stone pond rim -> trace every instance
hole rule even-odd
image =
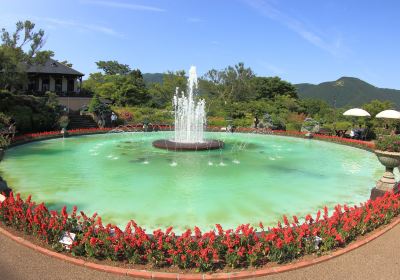
[[[153,142],[152,145],[157,148],[164,149],[172,151],[192,151],[209,150],[222,149],[224,146],[224,142],[219,140],[205,140],[204,142],[196,143],[189,143],[175,142],[171,140],[164,139],[160,139]]]

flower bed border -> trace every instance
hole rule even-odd
[[[65,137],[64,136],[60,131],[45,131],[47,132],[30,133],[17,136],[13,138],[10,147],[12,147],[32,142],[52,139]],[[68,137],[71,136],[89,135],[94,134],[101,134],[106,133],[112,130],[112,128],[89,128],[85,129],[78,129],[68,130],[67,133]]]
[[[305,260],[276,267],[271,267],[252,270],[248,270],[251,266],[245,267],[247,270],[238,272],[214,273],[209,274],[205,273],[200,274],[183,274],[179,272],[174,273],[156,272],[116,267],[94,263],[57,253],[34,244],[5,230],[0,227],[0,232],[21,244],[47,255],[83,266],[99,270],[125,275],[144,278],[183,279],[233,278],[243,278],[263,276],[304,267],[331,259],[361,246],[376,238],[400,223],[400,218],[397,217],[398,213],[394,217],[389,219],[390,223],[388,227],[386,223],[378,222],[378,226],[384,224],[383,229],[374,229],[371,235],[361,240],[349,243],[345,248],[338,249],[337,245],[333,247],[335,251],[329,251],[329,255],[325,255],[312,260]],[[371,151],[374,145],[373,143],[336,137],[320,135],[314,135],[317,140],[325,140],[364,149]],[[61,132],[47,132],[45,133],[38,133],[26,135],[15,140],[14,145],[24,144],[33,141],[62,137]],[[108,132],[111,129],[82,129],[68,132],[73,135],[82,135]],[[300,137],[304,137],[304,133],[288,131],[274,131],[273,135]],[[236,132],[261,132],[246,129],[242,129]],[[242,226],[241,225],[242,235],[248,228]],[[400,205],[396,203],[397,210],[397,212]],[[289,223],[285,221],[285,226],[289,226]],[[337,237],[338,238],[337,232],[332,235]],[[339,233],[339,243],[342,238]],[[262,130],[262,134],[269,133]],[[396,195],[396,199],[400,198]],[[297,221],[297,226],[300,226]]]
[[[331,136],[320,134],[313,134],[314,139],[340,144],[371,151],[375,148],[375,143],[366,141],[352,139],[335,136]],[[51,139],[56,138],[62,138],[63,134],[59,131],[50,131],[46,132],[32,133],[17,136],[12,139],[11,147],[24,144],[31,142]],[[305,132],[278,130],[263,130],[251,128],[239,128],[234,131],[240,133],[253,133],[267,135],[286,136],[300,138],[305,138]],[[97,134],[107,133],[113,130],[115,128],[89,128],[87,129],[76,129],[67,131],[68,136],[75,136]],[[206,129],[211,132],[221,132],[221,127],[211,126]],[[172,127],[159,126],[161,131],[171,130]],[[136,127],[140,127],[137,124]]]
[[[21,237],[14,235],[5,229],[0,224],[0,233],[19,244],[36,251],[44,255],[83,267],[113,274],[146,279],[166,279],[189,280],[220,279],[242,279],[266,276],[290,271],[325,262],[361,247],[374,240],[400,224],[400,218],[396,217],[391,223],[376,230],[370,235],[363,239],[352,243],[345,247],[335,251],[328,255],[324,255],[312,260],[300,261],[296,263],[291,263],[277,267],[272,267],[250,271],[249,270],[236,272],[206,274],[206,273],[193,274],[175,273],[155,272],[146,270],[128,269],[106,265],[97,264],[92,262],[86,261],[55,252],[34,244],[31,242]]]

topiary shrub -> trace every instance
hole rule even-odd
[[[60,127],[60,128],[65,129],[66,129],[69,123],[69,117],[66,115],[64,115],[60,117],[58,121],[58,123]]]

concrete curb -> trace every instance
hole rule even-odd
[[[370,242],[393,228],[400,223],[400,217],[396,217],[389,225],[382,229],[378,229],[369,236],[362,240],[350,244],[346,247],[333,252],[331,254],[322,256],[312,260],[302,261],[292,264],[288,264],[280,266],[261,269],[250,271],[244,271],[223,273],[199,274],[166,273],[162,272],[155,272],[144,270],[128,269],[98,264],[68,256],[49,250],[34,244],[20,237],[14,235],[2,227],[0,225],[0,233],[20,244],[48,256],[77,265],[105,272],[138,278],[147,279],[165,279],[188,280],[221,279],[241,279],[258,277],[270,275],[302,268],[327,261],[358,248]]]

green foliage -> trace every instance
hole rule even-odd
[[[301,125],[298,123],[286,123],[286,130],[291,131],[300,131],[301,129]]]
[[[118,114],[119,119],[124,119],[128,123],[142,123],[149,122],[155,124],[173,124],[174,120],[173,121],[174,116],[171,110],[165,109],[161,109],[145,107],[113,107],[112,110]]]
[[[247,68],[241,62],[233,66],[229,66],[222,71],[218,71],[214,69],[210,70],[203,78],[205,81],[209,82],[208,89],[211,95],[216,95],[220,98],[226,102],[239,102],[251,100],[255,100],[255,94],[252,88],[252,80],[255,76],[255,75],[251,68]]]
[[[7,136],[0,135],[0,147],[1,149],[5,149],[9,146],[10,142],[10,138]]]
[[[347,121],[339,121],[341,122],[337,122],[336,125],[336,129],[341,130],[347,130],[352,128],[352,123]]]
[[[35,24],[28,20],[24,22],[20,21],[16,23],[16,30],[11,34],[6,29],[2,28],[0,32],[1,36],[0,55],[0,89],[15,90],[20,88],[26,80],[26,66],[35,63],[42,63],[50,57],[54,55],[54,53],[50,51],[40,51],[45,42],[44,37],[44,32],[41,28],[38,32],[34,32]]]
[[[99,115],[101,114],[108,113],[111,111],[109,106],[101,101],[99,95],[95,94],[92,98],[90,102],[88,107],[88,111],[91,113],[94,113]]]
[[[45,105],[54,111],[58,111],[61,109],[60,106],[57,94],[53,92],[47,91],[45,94]]]
[[[165,108],[169,104],[171,104],[173,96],[178,88],[180,92],[182,91],[186,92],[187,83],[187,79],[185,75],[186,74],[184,70],[173,72],[169,71],[163,75],[163,81],[161,85],[157,83],[150,85],[149,89],[149,93],[151,97],[150,106],[157,108]]]
[[[207,124],[210,126],[218,126],[225,127],[229,124],[228,123],[226,119],[222,117],[217,117],[217,116],[215,117],[207,117]]]
[[[64,60],[60,62],[62,64],[66,66],[71,68],[71,67],[74,65],[66,60]]]
[[[0,112],[0,130],[6,128],[8,128],[10,124],[11,118],[7,115],[2,112]]]
[[[299,102],[300,106],[302,107],[304,112],[311,116],[322,116],[328,113],[330,113],[330,108],[329,104],[322,100],[316,99],[311,99],[307,98],[305,99],[301,99]]]
[[[16,121],[16,128],[18,133],[22,133],[42,131],[48,131],[54,129],[56,126],[59,113],[59,106],[55,107],[47,105],[48,97],[36,97],[28,95],[15,95],[8,92],[2,92],[0,95],[0,112],[2,112]]]
[[[269,99],[276,97],[278,95],[283,95],[288,96],[293,98],[297,98],[297,91],[295,87],[291,84],[287,82],[282,80],[278,77],[254,77],[252,80],[252,86],[256,95],[256,99],[260,99],[264,98]]]
[[[376,144],[376,149],[378,150],[392,152],[400,152],[400,136],[394,135],[391,135],[387,136],[382,136],[377,139]]]
[[[389,101],[383,101],[377,100],[375,99],[368,103],[365,103],[362,107],[362,108],[371,114],[371,117],[375,117],[379,112],[386,110],[395,108],[395,104],[393,102]]]
[[[98,68],[99,69],[103,70],[106,75],[124,75],[128,74],[131,70],[129,66],[130,65],[122,64],[121,64],[116,61],[97,61],[96,64]]]
[[[143,105],[147,103],[151,98],[145,86],[140,70],[133,70],[126,74],[109,74],[95,73],[91,74],[88,80],[83,85],[85,90],[92,92],[104,98],[111,100],[116,105],[124,106],[139,105],[139,104]]]
[[[233,121],[233,125],[236,127],[248,127],[252,126],[253,122],[253,118],[248,116],[243,117],[245,118],[235,119]]]
[[[69,117],[66,115],[64,115],[60,117],[58,121],[59,126],[64,129],[67,128],[67,127],[69,123]]]

